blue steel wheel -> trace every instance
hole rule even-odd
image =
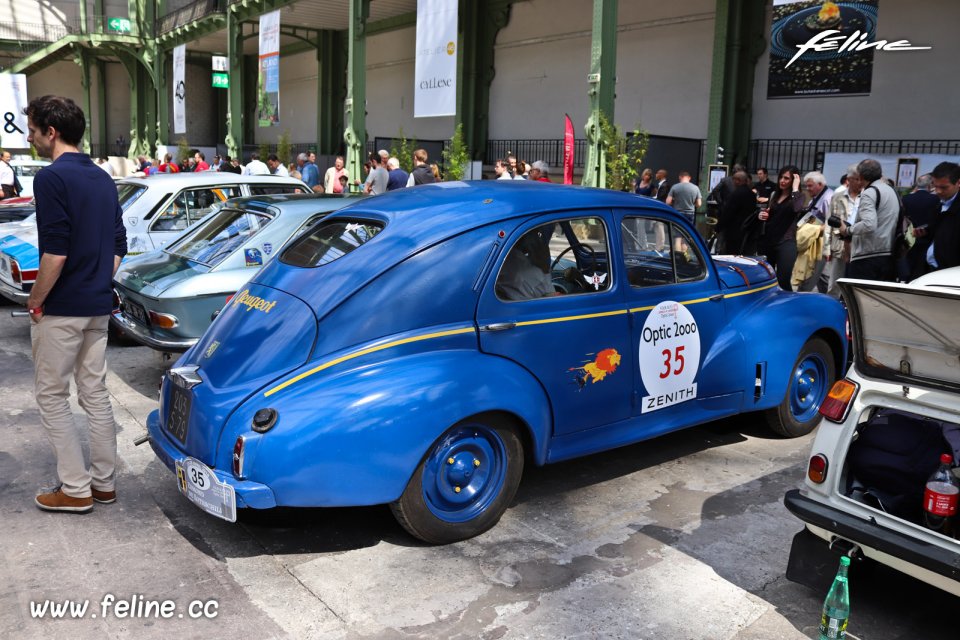
[[[399,523],[412,535],[432,544],[444,544],[474,537],[494,526],[498,521],[515,495],[523,469],[523,448],[515,429],[496,416],[482,415],[461,422],[444,433],[431,447],[418,467],[400,499],[390,506]]]
[[[790,373],[789,383],[784,399],[776,408],[767,410],[766,415],[769,426],[778,434],[788,437],[798,437],[810,433],[819,422],[819,409],[835,379],[835,366],[832,352],[827,344],[820,338],[812,338],[804,344]]]

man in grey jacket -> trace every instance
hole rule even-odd
[[[897,194],[882,178],[882,170],[878,160],[866,159],[857,164],[857,172],[864,186],[854,223],[851,227],[841,222],[840,236],[851,241],[851,258],[845,275],[850,278],[890,281],[895,280],[895,273],[892,249],[894,234],[900,211],[900,203]]]

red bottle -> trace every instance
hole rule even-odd
[[[960,482],[952,472],[953,457],[949,452],[941,455],[941,463],[938,469],[927,481],[924,496],[924,525],[929,529],[947,536],[953,536],[960,492]]]

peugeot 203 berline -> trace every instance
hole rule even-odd
[[[428,184],[366,199],[332,213],[289,244],[233,297],[199,341],[164,375],[160,408],[148,417],[149,441],[188,499],[211,514],[234,521],[239,509],[389,504],[397,519],[412,535],[431,543],[447,543],[478,535],[496,523],[512,501],[526,464],[542,465],[610,449],[741,412],[764,411],[775,431],[789,437],[808,433],[818,422],[818,409],[845,355],[845,314],[840,303],[826,296],[781,291],[768,264],[753,258],[712,258],[695,229],[673,210],[651,199],[605,190],[534,183],[488,181]]]

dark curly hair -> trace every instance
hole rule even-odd
[[[82,110],[72,99],[53,95],[46,95],[32,100],[22,112],[30,118],[34,125],[44,132],[51,126],[58,131],[63,142],[72,146],[79,145],[86,127],[86,121]]]

